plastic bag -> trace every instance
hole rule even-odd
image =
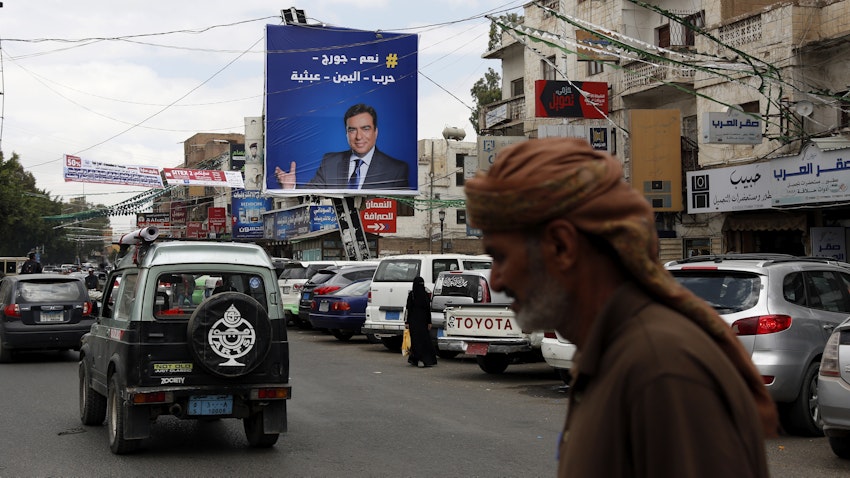
[[[409,329],[406,328],[404,331],[401,349],[402,356],[405,357],[409,356],[411,347],[411,341]]]

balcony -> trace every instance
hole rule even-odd
[[[663,86],[667,83],[671,83],[693,85],[696,71],[694,68],[677,65],[658,65],[640,62],[635,62],[624,66],[621,78],[621,90],[624,95],[633,95]]]
[[[513,131],[517,125],[520,125],[518,134],[522,135],[522,129],[521,125],[525,118],[525,95],[504,100],[486,105],[483,109],[479,118],[479,124],[482,135],[516,135]]]

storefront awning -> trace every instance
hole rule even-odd
[[[807,231],[807,220],[805,214],[788,214],[775,213],[771,214],[727,215],[721,230],[726,231],[767,231],[794,230]]]

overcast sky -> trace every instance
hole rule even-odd
[[[305,10],[309,22],[350,28],[419,34],[419,138],[439,138],[444,126],[464,127],[469,141],[476,137],[468,119],[473,102],[469,90],[490,66],[500,72],[500,62],[480,58],[487,46],[489,22],[483,15],[521,10],[522,0],[320,0],[276,6],[265,0],[121,0],[5,0],[0,11],[0,47],[2,51],[2,125],[0,146],[6,158],[17,152],[24,167],[36,177],[37,186],[66,201],[85,193],[89,202],[113,206],[139,193],[144,189],[63,181],[62,154],[115,164],[175,167],[183,161],[182,141],[199,132],[244,133],[243,117],[262,115],[265,24],[281,24],[280,9],[292,6]],[[115,232],[132,227],[130,217],[113,217]]]

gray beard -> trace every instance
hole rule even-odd
[[[540,331],[563,330],[570,320],[571,304],[567,291],[560,288],[552,276],[546,271],[544,262],[534,241],[528,241],[527,247],[529,269],[541,271],[536,278],[529,278],[524,301],[522,302],[520,310],[516,312],[516,319],[522,330],[533,331]]]

